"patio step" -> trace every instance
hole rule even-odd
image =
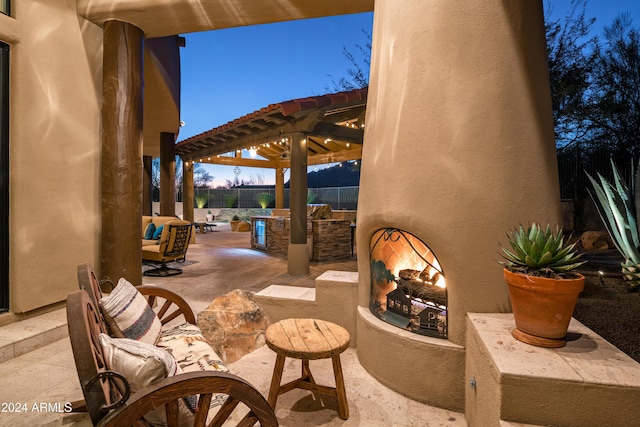
[[[54,311],[31,318],[25,319],[0,327],[0,363],[3,363],[16,357],[32,351],[60,340],[68,336],[66,313],[66,308],[61,308]]]
[[[595,426],[640,426],[640,408],[637,404],[640,399],[640,364],[573,318],[568,329],[570,339],[565,347],[554,349],[536,347],[519,342],[510,335],[514,325],[512,314],[492,313],[469,313],[467,317],[465,415],[469,426],[489,426],[554,425],[590,427]]]
[[[323,273],[315,279],[315,288],[309,288],[292,286],[272,285],[255,294],[255,301],[267,314],[272,323],[288,318],[302,317],[306,319],[310,317],[332,322],[344,327],[351,334],[351,345],[355,347],[356,339],[356,325],[358,278],[358,272],[334,271],[330,270]]]

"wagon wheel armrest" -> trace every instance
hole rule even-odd
[[[181,297],[173,292],[163,288],[155,286],[144,285],[137,288],[140,293],[148,297],[149,304],[152,305],[157,297],[163,298],[165,302],[157,313],[163,325],[174,319],[182,314],[187,322],[192,324],[196,324],[195,316],[189,304]],[[169,313],[169,308],[173,308],[175,309]],[[172,307],[174,304],[178,308]]]
[[[212,395],[222,393],[227,395],[227,399],[217,412],[214,425],[220,425],[228,418],[240,402],[248,407],[249,411],[239,425],[251,425],[255,422],[259,422],[262,427],[277,427],[278,423],[274,411],[263,396],[251,385],[243,379],[232,374],[222,372],[206,371],[180,374],[173,377],[167,378],[152,386],[146,387],[133,394],[126,404],[108,414],[97,426],[102,427],[117,427],[125,425],[130,425],[154,408],[164,405],[169,427],[178,426],[178,401],[182,398],[195,395],[199,396],[193,426],[204,426],[209,410]]]

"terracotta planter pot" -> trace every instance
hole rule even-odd
[[[584,288],[585,277],[581,275],[574,279],[553,279],[526,275],[509,271],[505,267],[503,271],[505,280],[508,285],[516,328],[512,333],[515,338],[526,343],[543,347],[561,347],[566,345],[565,337],[579,294]]]
[[[232,220],[230,221],[231,231],[237,231],[238,224],[240,223],[240,220]]]

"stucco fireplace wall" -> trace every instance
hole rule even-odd
[[[357,351],[363,366],[383,383],[412,398],[461,411],[464,404],[464,356],[465,316],[467,312],[505,312],[511,309],[499,264],[498,242],[506,243],[505,234],[511,227],[533,221],[560,223],[561,214],[545,44],[542,2],[533,0],[472,0],[458,3],[447,0],[376,0],[370,82],[363,153],[357,226],[359,285]],[[389,227],[401,228],[415,235],[435,252],[447,281],[449,340],[415,336],[380,321],[368,311],[370,292],[369,241],[376,230]]]

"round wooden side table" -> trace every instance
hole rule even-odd
[[[340,358],[340,354],[348,348],[350,336],[347,330],[340,326],[333,323],[316,319],[303,319],[297,318],[282,320],[268,327],[265,333],[266,343],[277,355],[276,361],[268,397],[268,401],[274,410],[278,396],[296,388],[324,393],[337,397],[338,413],[341,419],[348,419],[349,413]],[[317,384],[314,379],[309,368],[309,360],[325,359],[323,358],[331,358],[334,372],[336,388]],[[283,385],[280,384],[286,357],[301,359],[302,363],[302,377]]]

